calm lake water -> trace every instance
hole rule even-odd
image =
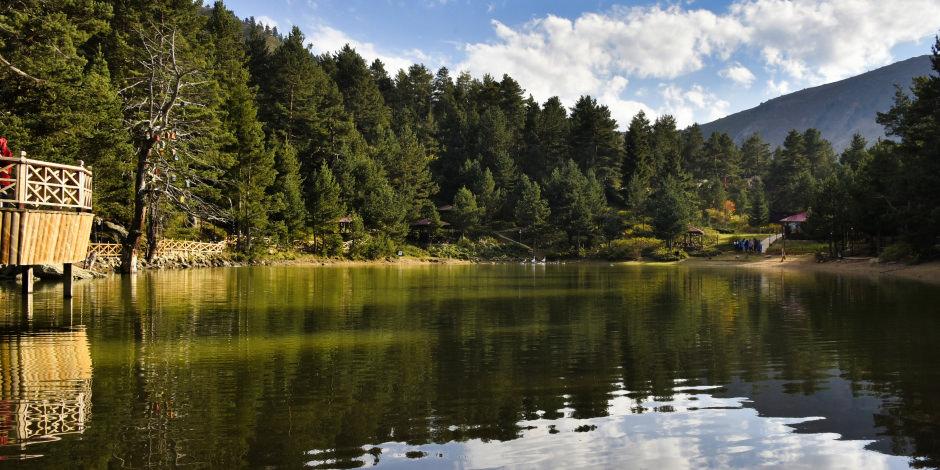
[[[869,468],[936,467],[940,462],[940,288],[918,283],[812,274],[663,266],[569,264],[561,266],[261,267],[160,272],[77,283],[72,306],[64,304],[58,285],[39,285],[28,317],[15,286],[0,286],[0,459],[0,467],[218,467],[543,468],[698,468],[702,467]]]

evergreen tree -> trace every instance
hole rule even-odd
[[[689,203],[690,197],[686,193],[679,179],[671,175],[666,175],[662,184],[650,200],[650,209],[654,230],[658,238],[664,239],[670,247],[676,239],[687,231],[693,215],[693,209]]]
[[[758,178],[752,184],[748,190],[748,200],[750,205],[747,207],[750,225],[757,227],[769,223],[769,206],[763,182]]]
[[[820,131],[813,128],[809,128],[803,133],[804,150],[807,158],[810,164],[811,172],[815,181],[824,181],[834,174],[835,168],[836,156],[830,143],[826,140],[822,138]]]
[[[537,105],[530,108],[530,115],[526,122],[525,141],[525,155],[523,168],[526,173],[539,181],[545,181],[553,169],[560,166],[569,159],[570,153],[569,123],[566,110],[558,97],[550,97],[542,106],[540,110]]]
[[[223,115],[222,122],[224,130],[234,138],[221,148],[221,152],[230,154],[235,163],[229,170],[227,178],[234,186],[235,197],[232,218],[240,249],[251,253],[254,236],[262,233],[267,228],[270,206],[266,193],[275,180],[274,154],[263,146],[265,137],[257,114],[255,90],[249,87],[249,77],[243,43],[242,22],[220,2],[216,2],[209,18],[208,27],[214,43],[214,76],[220,86]]]
[[[539,243],[544,235],[551,212],[547,201],[542,197],[540,185],[522,174],[518,187],[520,192],[514,212],[516,222],[520,227],[525,238],[530,243],[534,245]]]
[[[571,158],[575,160],[583,171],[594,170],[598,178],[610,195],[620,191],[622,184],[622,175],[621,170],[623,155],[623,142],[617,130],[617,124],[606,105],[599,105],[595,99],[589,96],[582,96],[572,109],[570,120],[570,138]]]
[[[453,203],[454,221],[453,225],[456,230],[465,235],[475,230],[479,226],[481,210],[477,204],[476,198],[472,192],[465,187],[461,187],[455,195]]]
[[[700,181],[706,178],[705,174],[706,168],[704,161],[704,138],[697,122],[682,132],[682,147],[681,151],[682,155],[683,169],[696,181]]]
[[[592,243],[599,233],[599,223],[606,207],[606,203],[603,188],[591,172],[586,176],[572,159],[553,171],[546,185],[547,197],[550,203],[552,224],[566,234],[570,246],[579,248]]]
[[[809,207],[811,199],[815,191],[815,178],[813,177],[811,164],[805,153],[805,146],[803,134],[793,130],[788,133],[783,145],[775,154],[768,182],[770,193],[771,210],[787,214],[804,210]]]
[[[387,131],[380,148],[378,157],[384,168],[390,183],[398,192],[402,203],[406,205],[406,212],[410,218],[417,219],[423,210],[428,207],[434,207],[431,199],[437,192],[438,188],[432,177],[430,166],[433,159],[418,142],[417,137],[407,124],[402,128],[400,137],[396,138],[391,132]]]
[[[870,157],[868,152],[866,139],[861,134],[857,133],[853,135],[851,143],[842,153],[840,157],[840,162],[842,166],[848,168],[854,172],[858,170]]]
[[[309,205],[310,209],[308,219],[315,238],[315,243],[321,243],[317,246],[322,248],[322,241],[324,236],[335,232],[338,227],[337,220],[346,214],[346,209],[340,198],[340,187],[329,167],[324,162],[313,178],[313,199]]]
[[[307,215],[306,206],[302,191],[303,183],[300,173],[300,167],[294,147],[282,135],[274,139],[274,149],[276,176],[275,181],[271,189],[272,205],[272,219],[278,225],[280,237],[283,242],[288,242],[298,237],[306,225]]]
[[[334,63],[333,78],[343,96],[346,110],[350,115],[355,123],[358,130],[369,144],[375,144],[383,133],[390,125],[390,111],[386,105],[384,99],[375,79],[363,58],[347,44],[332,59]]]
[[[625,149],[624,162],[622,166],[624,179],[626,182],[624,198],[628,206],[636,210],[642,207],[649,195],[650,183],[655,171],[652,136],[652,127],[644,112],[640,111],[631,121],[625,137]]]
[[[741,177],[748,179],[758,176],[758,177],[766,177],[771,157],[770,145],[765,142],[758,133],[754,133],[745,140],[741,147]]]
[[[894,206],[902,223],[900,229],[906,239],[923,255],[932,249],[940,232],[940,207],[937,203],[940,198],[940,38],[936,38],[931,57],[933,73],[927,76],[915,78],[911,88],[913,97],[909,98],[899,89],[893,106],[887,113],[879,113],[877,121],[886,127],[886,134],[899,138],[900,142],[895,145],[887,144],[890,150],[902,164],[892,191],[879,194],[883,199],[899,202]]]

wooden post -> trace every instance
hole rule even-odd
[[[24,296],[32,294],[34,290],[33,285],[33,266],[29,265],[30,266],[25,266],[22,272],[22,292]]]
[[[18,208],[23,209],[24,207],[27,196],[28,174],[28,164],[26,161],[26,152],[22,150],[20,159],[16,166],[16,200]]]
[[[63,281],[64,279],[63,289],[64,299],[71,299],[73,296],[73,263],[63,263]]]

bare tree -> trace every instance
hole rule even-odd
[[[133,216],[123,245],[122,270],[129,273],[135,271],[140,241],[146,224],[148,233],[148,258],[155,254],[161,218],[158,210],[164,202],[172,204],[194,217],[213,222],[225,223],[229,217],[208,196],[218,184],[214,176],[220,173],[225,163],[220,161],[216,136],[220,124],[214,110],[216,99],[215,84],[208,74],[204,51],[193,50],[175,27],[161,22],[138,31],[137,56],[132,64],[127,84],[119,91],[124,101],[125,125],[134,139],[136,158]]]

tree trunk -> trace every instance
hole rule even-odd
[[[150,152],[153,142],[151,138],[147,138],[141,146],[137,158],[137,165],[135,173],[135,185],[134,212],[128,232],[122,247],[122,254],[121,273],[135,273],[137,268],[137,253],[140,239],[146,215],[147,203],[146,171]]]
[[[158,243],[158,221],[159,217],[158,210],[158,201],[153,201],[150,208],[147,223],[147,250],[145,259],[151,264],[157,253]]]

